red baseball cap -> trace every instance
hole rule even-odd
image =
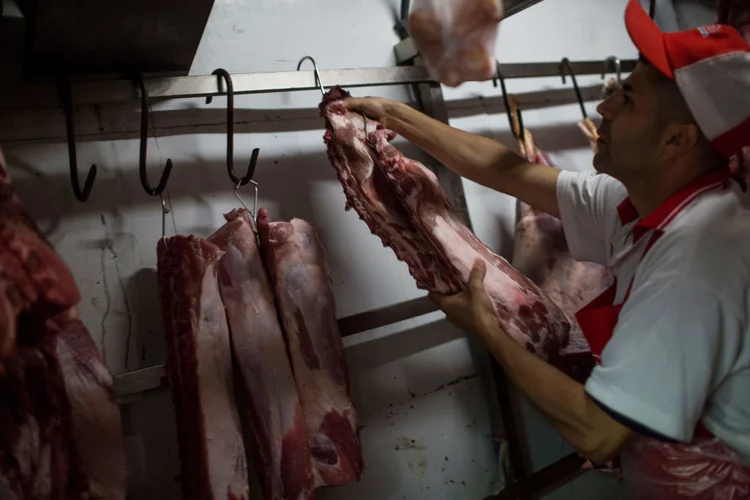
[[[745,146],[750,146],[750,47],[735,28],[729,25],[714,24],[677,32],[666,33],[661,31],[637,0],[630,0],[625,13],[625,24],[631,39],[646,60],[661,72],[675,82],[686,101],[698,125],[719,153],[729,157],[737,153]]]

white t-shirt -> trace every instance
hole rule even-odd
[[[750,199],[734,181],[728,187],[711,190],[696,199],[677,215],[641,261],[644,248],[652,234],[651,229],[633,246],[632,230],[639,219],[622,225],[618,207],[627,196],[624,186],[609,175],[563,171],[558,178],[557,189],[561,218],[571,253],[576,260],[592,261],[609,267],[618,280],[615,303],[621,303],[631,280],[635,276],[630,296],[621,311],[618,324],[585,386],[587,393],[605,407],[661,435],[678,441],[689,442],[698,421],[750,464]]]

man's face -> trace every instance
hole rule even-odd
[[[598,150],[594,158],[594,167],[599,172],[608,174],[621,180],[644,173],[651,169],[658,163],[659,137],[656,132],[657,100],[656,83],[664,77],[654,68],[647,64],[639,63],[627,79],[623,81],[622,88],[600,104],[597,109],[603,118],[599,130]]]

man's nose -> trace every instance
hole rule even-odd
[[[605,119],[609,120],[613,119],[615,113],[617,109],[617,101],[616,99],[617,95],[613,95],[598,104],[597,108],[597,112]]]

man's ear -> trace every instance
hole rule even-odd
[[[676,159],[689,153],[698,145],[700,134],[698,128],[695,124],[687,123],[677,123],[676,122],[667,126],[662,137],[662,159]]]

